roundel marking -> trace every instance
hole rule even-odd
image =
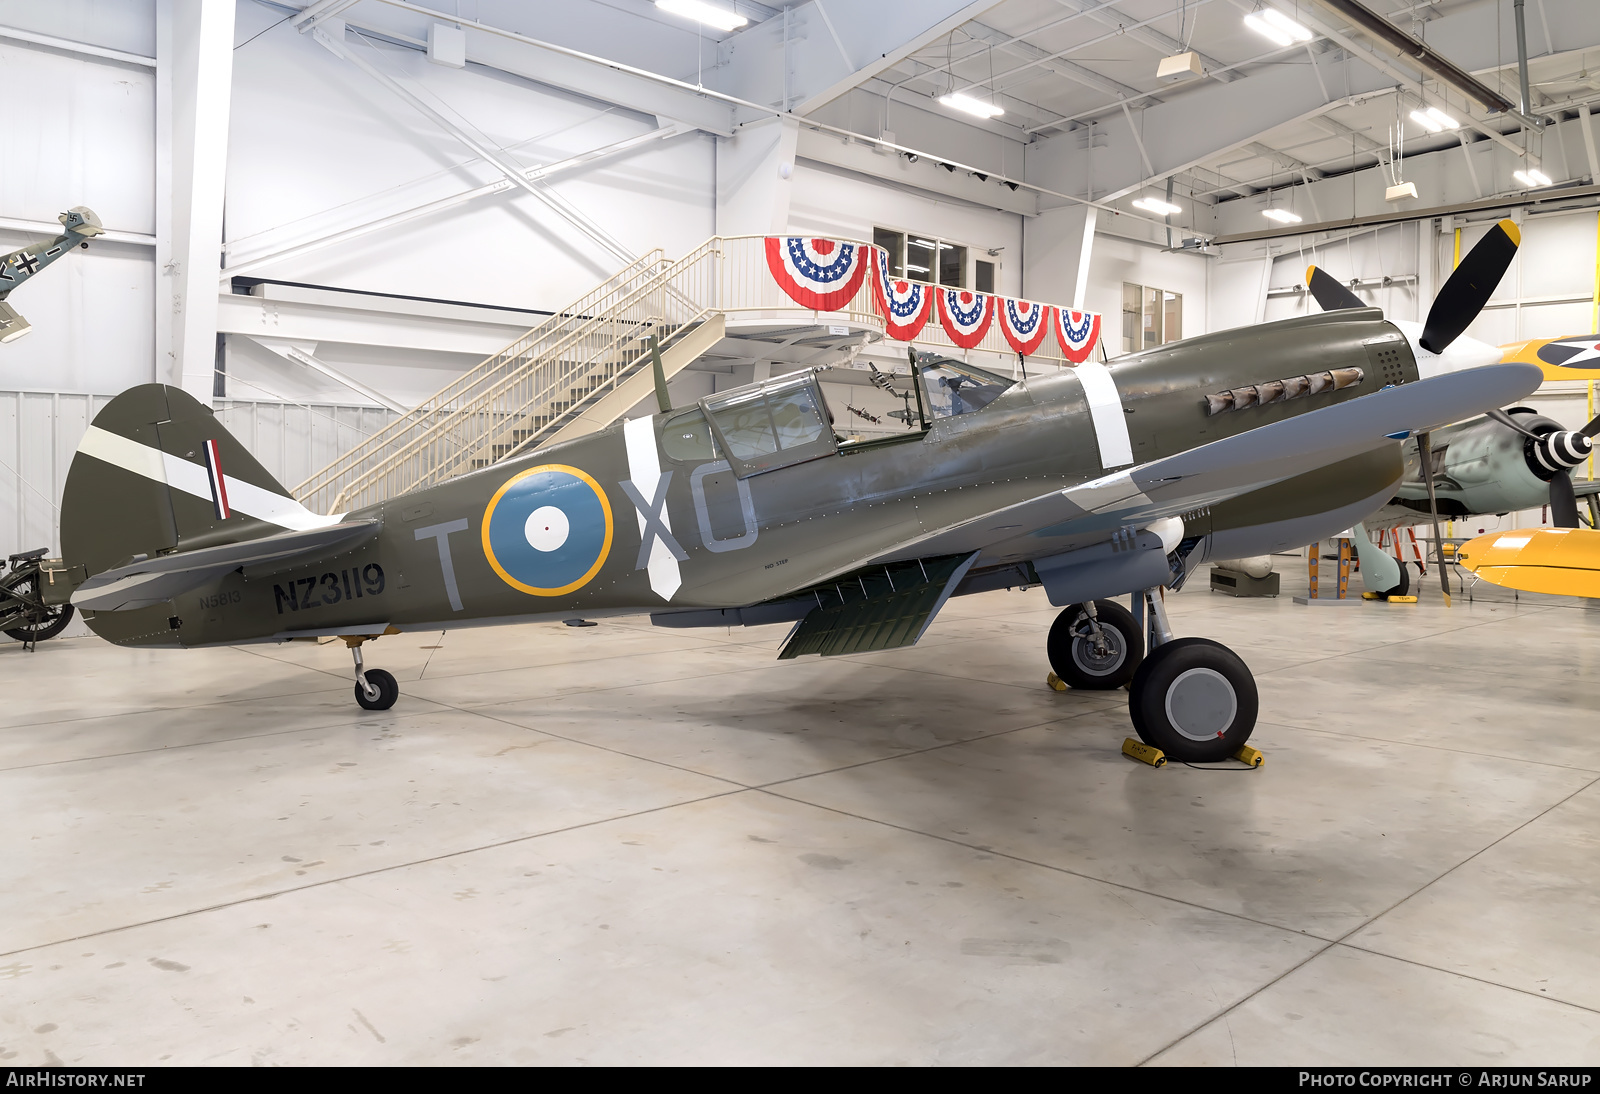
[[[594,478],[580,469],[568,465],[548,464],[525,469],[502,484],[487,504],[482,524],[481,538],[485,556],[500,578],[516,589],[536,596],[561,596],[581,588],[597,574],[608,557],[613,535],[613,515],[605,494]]]

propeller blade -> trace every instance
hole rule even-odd
[[[1351,290],[1315,265],[1307,267],[1306,282],[1312,294],[1324,311],[1330,311],[1368,307]]]
[[[1435,562],[1440,575],[1445,605],[1449,607],[1451,602],[1448,578],[1443,559],[1443,545],[1438,516],[1436,493],[1433,472],[1430,432],[1422,432],[1417,435],[1419,457],[1428,495],[1436,555]]]
[[[1464,332],[1481,310],[1513,259],[1520,243],[1520,231],[1510,219],[1503,219],[1496,224],[1461,261],[1436,297],[1428,314],[1419,343],[1430,352],[1439,353]]]
[[[1540,435],[1534,433],[1524,427],[1503,410],[1496,409],[1486,412],[1485,416],[1528,438],[1538,440]],[[1597,418],[1593,424],[1600,425],[1600,418]]]
[[[1559,528],[1579,528],[1578,509],[1570,470],[1557,474],[1551,479],[1549,499],[1552,525]]]
[[[1584,436],[1592,439],[1598,434],[1600,434],[1600,416],[1597,416],[1579,430]]]

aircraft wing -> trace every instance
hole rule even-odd
[[[128,610],[160,604],[231,571],[245,567],[275,569],[279,566],[311,561],[324,555],[344,551],[378,534],[382,521],[366,518],[307,530],[293,531],[212,547],[137,560],[90,577],[73,594],[70,601],[79,608],[94,611]]]
[[[1580,480],[1574,479],[1574,496],[1581,497],[1600,495],[1600,480]]]
[[[859,566],[906,559],[982,551],[987,558],[1038,558],[1105,537],[1109,532],[1217,503],[1395,441],[1521,399],[1536,388],[1543,377],[1537,368],[1524,364],[1502,364],[1453,373],[1394,387],[1268,425],[1022,502],[931,532],[855,564]]]

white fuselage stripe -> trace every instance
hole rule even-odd
[[[642,497],[653,504],[658,500],[660,491],[664,489],[653,419],[647,416],[626,421],[623,431],[629,466],[629,478]],[[651,545],[646,568],[652,590],[669,602],[681,584],[681,575],[678,561],[670,548],[656,535]],[[661,524],[670,534],[671,530],[669,507],[661,500]],[[643,514],[638,512],[637,517],[641,537],[646,534],[647,525]]]
[[[79,445],[77,451],[201,499],[209,504],[215,502],[207,468],[106,430],[90,425]],[[313,513],[293,499],[229,476],[223,475],[230,510],[292,530],[305,530],[338,524],[344,516],[323,516]]]
[[[1087,400],[1098,444],[1103,469],[1108,470],[1133,463],[1129,433],[1122,401],[1114,380],[1109,371],[1103,364],[1095,361],[1084,361],[1071,370],[1078,376]]]

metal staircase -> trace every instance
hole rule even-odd
[[[552,316],[296,487],[295,496],[313,510],[333,513],[353,510],[535,449],[578,422],[586,412],[649,367],[647,338],[657,336],[667,352],[706,322],[712,312],[684,290],[699,279],[684,274],[705,263],[710,242],[682,259],[668,263],[659,248],[628,265],[582,298]]]
[[[769,272],[765,236],[715,236],[674,262],[653,249],[297,486],[293,494],[315,512],[347,512],[608,426],[651,393],[648,337],[660,338],[664,367],[669,376],[722,342],[724,357],[791,365],[849,359],[864,341],[883,337],[884,323],[873,303],[869,277],[837,311],[821,313],[790,298]],[[930,322],[914,341],[944,350],[955,345],[937,323]],[[996,321],[976,349],[1013,357]],[[1037,358],[1056,358],[1053,338],[1038,349]]]

